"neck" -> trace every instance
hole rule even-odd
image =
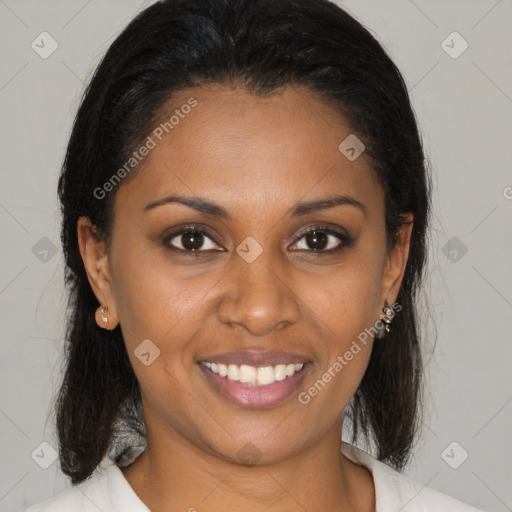
[[[321,441],[293,456],[272,464],[247,466],[237,464],[203,450],[177,434],[165,437],[148,434],[148,446],[144,453],[131,465],[123,470],[124,476],[142,501],[152,510],[164,512],[175,510],[225,512],[227,503],[232,508],[241,507],[255,511],[275,512],[285,510],[291,512],[309,510],[337,510],[347,512],[357,511],[373,512],[375,503],[373,478],[368,470],[352,462],[341,453],[341,420]]]

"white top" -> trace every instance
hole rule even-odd
[[[373,476],[375,486],[376,512],[484,512],[465,503],[408,478],[389,466],[356,447],[343,441],[342,446],[342,453],[352,461],[369,469]],[[102,471],[81,484],[68,488],[57,495],[29,508],[24,512],[99,512],[150,512],[146,505],[141,501],[125,478],[120,468],[112,463]]]

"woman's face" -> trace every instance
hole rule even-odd
[[[235,461],[275,462],[306,449],[339,427],[343,410],[353,396],[366,370],[372,347],[371,336],[362,334],[379,320],[385,298],[391,305],[396,299],[406,262],[411,225],[406,228],[396,249],[386,255],[385,244],[384,193],[365,153],[354,160],[350,151],[343,154],[337,146],[353,133],[347,122],[305,88],[289,89],[268,99],[252,96],[240,89],[229,89],[219,85],[181,91],[161,116],[165,122],[179,109],[179,120],[161,141],[152,133],[155,144],[133,178],[117,186],[110,251],[99,272],[90,260],[90,281],[101,304],[107,304],[110,318],[118,319],[133,368],[140,383],[149,441],[177,437],[204,451]],[[180,110],[192,96],[198,102],[194,108]],[[237,376],[243,380],[259,379],[255,384],[236,382],[237,369],[244,364]],[[80,229],[82,248],[86,243],[84,223]],[[293,364],[304,364],[303,368],[292,375]],[[189,206],[170,199],[179,195]],[[210,368],[202,363],[218,363]],[[316,233],[303,233],[317,227]]]

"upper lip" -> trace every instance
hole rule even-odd
[[[281,351],[237,351],[232,352],[208,356],[200,359],[199,362],[207,362],[239,365],[247,365],[256,367],[273,366],[281,364],[300,364],[309,362],[308,358],[300,355]]]

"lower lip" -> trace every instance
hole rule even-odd
[[[279,381],[264,386],[244,384],[219,375],[213,372],[205,366],[200,364],[198,365],[202,373],[212,385],[216,391],[233,402],[240,406],[250,408],[260,408],[273,406],[282,402],[291,396],[301,385],[310,367],[310,363],[305,363],[302,369],[291,376]]]

